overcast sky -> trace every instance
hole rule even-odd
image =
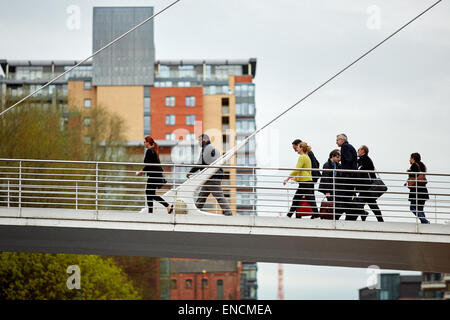
[[[430,172],[448,172],[450,102],[450,3],[444,1],[341,76],[258,135],[258,166],[294,167],[297,157],[291,150],[290,142],[296,138],[308,141],[320,162],[326,161],[330,150],[335,149],[335,135],[344,131],[355,148],[363,144],[369,145],[371,156],[378,170],[405,171],[409,166],[409,154],[419,151]],[[156,59],[257,58],[256,88],[257,128],[263,125],[388,35],[434,2],[422,0],[371,1],[361,0],[304,0],[184,0],[154,20]],[[90,55],[92,50],[92,6],[154,6],[156,13],[172,1],[42,0],[16,0],[0,10],[0,58],[13,59],[81,59]],[[285,265],[285,299],[358,299],[358,288],[366,286],[368,275],[365,269]],[[277,264],[259,263],[259,299],[277,299]],[[80,7],[80,27],[67,26],[74,11],[67,11],[74,5]]]

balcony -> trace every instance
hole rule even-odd
[[[446,285],[444,281],[428,281],[426,282],[422,282],[421,286],[421,290],[430,290],[445,289],[446,287]]]

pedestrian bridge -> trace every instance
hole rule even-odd
[[[450,272],[450,235],[448,195],[445,191],[447,175],[427,173],[430,198],[424,210],[431,224],[423,224],[409,211],[408,190],[400,191],[406,178],[406,173],[379,173],[389,190],[378,200],[385,222],[376,222],[371,213],[366,221],[325,220],[306,217],[295,219],[286,217],[296,185],[283,186],[282,182],[292,168],[254,168],[222,166],[231,175],[223,181],[223,189],[229,191],[227,196],[234,216],[223,216],[214,199],[208,199],[209,205],[202,212],[195,207],[194,200],[201,184],[215,171],[211,166],[187,180],[179,175],[183,166],[170,164],[164,165],[166,178],[172,187],[160,192],[168,202],[175,204],[174,214],[168,214],[163,206],[155,203],[155,213],[139,213],[145,202],[146,179],[134,174],[143,164],[127,163],[71,162],[2,159],[0,179],[0,251],[9,251],[171,257],[287,263],[365,268],[374,265],[384,269],[409,270],[433,272]],[[315,192],[319,206],[321,201],[320,193]],[[254,182],[247,184],[239,175]]]

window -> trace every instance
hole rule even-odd
[[[170,67],[166,65],[160,65],[159,68],[159,77],[166,78],[170,77]]]
[[[166,115],[166,119],[165,124],[168,125],[175,125],[176,122],[175,115]]]
[[[146,115],[150,115],[150,99],[149,97],[145,97],[144,100],[144,114]]]
[[[195,115],[186,115],[186,125],[195,125]]]
[[[91,106],[91,99],[84,99],[84,107],[86,108],[90,108]]]
[[[165,96],[165,105],[168,107],[174,107],[175,105],[175,97],[171,96],[167,96],[166,98]]]
[[[223,280],[217,280],[217,300],[222,300],[223,298]]]
[[[90,90],[91,88],[91,81],[84,81],[84,89],[86,90]]]
[[[187,289],[191,289],[192,287],[192,279],[187,279],[185,282],[185,288]]]
[[[185,98],[185,102],[186,106],[190,107],[194,107],[196,104],[196,97],[194,96],[186,96]]]
[[[208,279],[202,279],[201,284],[201,288],[208,288]]]
[[[84,136],[84,144],[89,145],[91,144],[91,137],[89,136]]]
[[[175,141],[176,137],[175,133],[166,133],[165,138],[165,140],[171,141]]]
[[[91,123],[91,121],[90,117],[85,117],[84,120],[84,125],[85,127],[89,127]]]
[[[170,286],[171,289],[177,289],[177,280],[175,279],[171,279]]]
[[[181,65],[179,66],[178,67],[179,73],[179,77],[195,77],[194,66],[192,65]]]
[[[178,87],[189,87],[191,86],[191,82],[187,81],[179,81],[178,83]]]
[[[193,142],[195,142],[195,134],[193,133],[189,133],[187,134],[186,135],[186,141]]]

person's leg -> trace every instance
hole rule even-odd
[[[307,201],[311,208],[313,212],[313,216],[311,217],[312,219],[319,218],[320,218],[317,207],[314,191],[314,184],[312,183],[305,183],[304,186],[304,193],[306,201]]]
[[[153,213],[153,202],[154,196],[156,191],[150,183],[148,183],[147,186],[146,190],[146,194],[148,209],[148,213]]]
[[[211,186],[211,192],[216,199],[220,206],[224,215],[230,216],[232,213],[227,199],[226,199],[221,186],[221,181],[212,181]]]
[[[379,223],[380,222],[384,222],[381,211],[376,201],[376,199],[369,199],[368,205],[375,215]]]
[[[424,200],[420,200],[418,203],[418,209],[417,209],[419,220],[420,218],[421,223],[425,224],[429,224],[430,222],[425,218],[424,207],[425,202]]]
[[[297,209],[299,202],[304,195],[300,184],[299,185],[293,198],[291,207],[287,215],[289,217],[291,217]]]
[[[208,180],[202,187],[199,193],[199,194],[198,198],[196,202],[196,205],[199,210],[203,209],[205,202],[210,193],[210,187],[208,184]]]
[[[364,193],[360,193],[359,197],[357,197],[355,202],[354,205],[354,211],[357,212],[357,217],[358,215],[361,216],[361,220],[364,221],[365,221],[368,215],[368,212],[365,210],[364,209],[365,204],[368,203],[368,199],[366,198]]]

